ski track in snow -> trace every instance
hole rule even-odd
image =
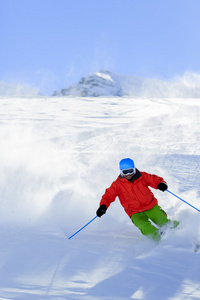
[[[129,299],[162,300],[193,300],[200,299],[200,251],[194,252],[196,243],[200,241],[200,213],[166,192],[154,191],[159,203],[167,212],[170,218],[181,221],[180,229],[167,231],[160,244],[156,245],[142,236],[132,224],[117,199],[101,219],[97,218],[86,228],[68,241],[68,237],[78,230],[94,217],[101,197],[105,190],[118,175],[118,161],[125,157],[133,158],[139,170],[163,176],[168,183],[170,190],[200,210],[199,164],[200,160],[200,99],[88,98],[39,98],[0,98],[0,105],[0,225],[0,300],[41,300],[45,299],[60,300],[122,300]]]

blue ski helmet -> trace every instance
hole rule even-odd
[[[124,158],[126,159],[122,159],[119,164],[120,171],[121,170],[129,169],[131,168],[135,168],[135,165],[133,160],[129,158]]]

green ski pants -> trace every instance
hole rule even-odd
[[[131,219],[135,226],[137,226],[143,235],[147,236],[151,238],[155,241],[160,241],[161,237],[160,232],[159,234],[159,229],[153,225],[152,225],[151,221],[157,225],[158,227],[162,227],[168,223],[172,223],[172,227],[174,227],[178,226],[179,222],[175,221],[171,222],[170,218],[169,220],[166,213],[162,210],[160,206],[156,205],[151,209],[143,212],[132,214]]]

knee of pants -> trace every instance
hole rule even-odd
[[[160,241],[161,237],[161,236],[158,229],[155,227],[149,222],[151,224],[147,224],[149,223],[143,225],[139,227],[138,227],[143,235],[147,236],[148,238],[152,239],[157,242]]]
[[[158,241],[162,238],[161,237],[157,228],[151,224],[147,217],[142,218],[142,214],[140,219],[138,216],[132,216],[131,219],[134,225],[140,230],[142,234],[148,237],[154,239],[152,240]]]
[[[165,212],[160,206],[156,205],[153,208],[147,211],[146,212],[147,216],[157,225],[159,226],[163,226],[170,222],[170,219],[168,219],[167,214]]]

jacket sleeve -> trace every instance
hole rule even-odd
[[[100,205],[104,204],[108,208],[112,202],[114,202],[116,198],[118,195],[117,191],[116,182],[114,181],[110,187],[106,189],[104,195],[103,194],[102,198],[100,202]]]
[[[144,172],[143,174],[144,178],[145,181],[147,185],[153,187],[151,188],[157,189],[158,184],[162,182],[167,184],[163,178],[156,175],[149,174]]]

